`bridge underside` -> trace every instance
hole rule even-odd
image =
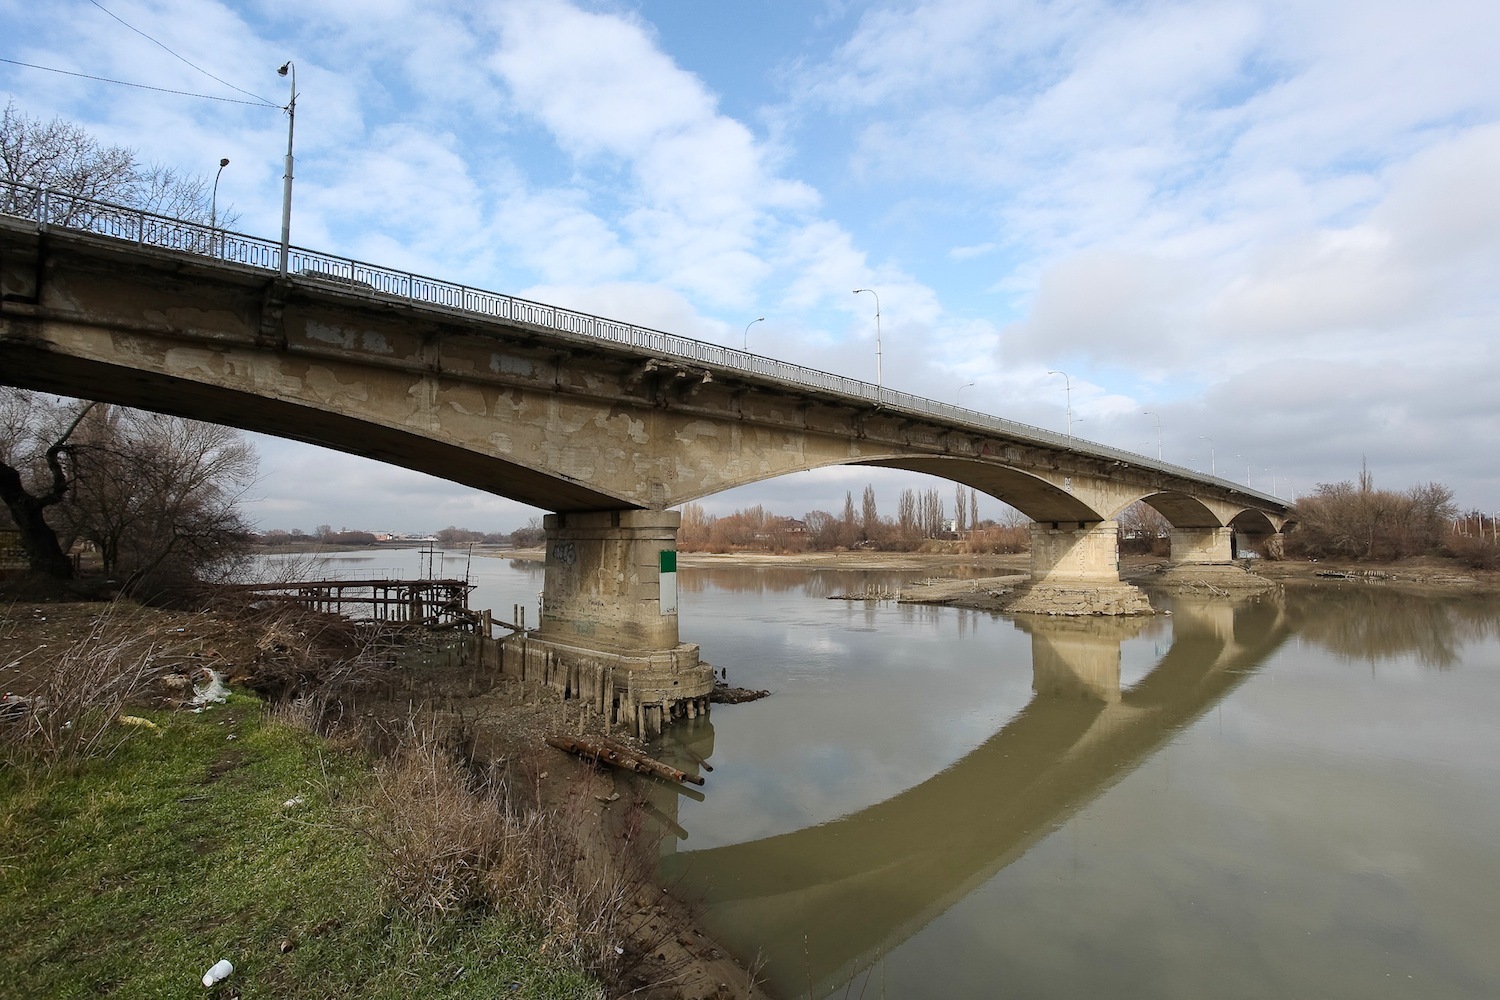
[[[227,425],[276,437],[308,443],[410,469],[546,509],[559,510],[595,510],[622,507],[622,500],[565,478],[429,436],[376,423],[351,414],[327,410],[312,410],[305,404],[152,371],[119,366],[6,342],[0,348],[0,361],[7,370],[5,382],[19,387],[134,407]]]
[[[1168,517],[1200,560],[1225,558],[1221,528],[1277,527],[1286,507],[1188,472],[1138,464],[1130,456],[954,421],[738,369],[712,366],[607,339],[445,310],[300,278],[281,279],[252,268],[63,231],[43,232],[0,218],[0,383],[161,411],[307,442],[417,470],[566,515],[600,514],[625,534],[593,539],[599,565],[621,566],[608,583],[572,573],[552,552],[578,526],[563,519],[549,528],[548,599],[574,623],[543,619],[547,642],[614,656],[620,649],[603,636],[627,636],[647,658],[675,658],[690,689],[702,682],[695,655],[680,652],[673,608],[671,634],[646,628],[584,630],[598,604],[630,604],[632,588],[653,586],[627,525],[633,517],[764,479],[840,464],[865,464],[927,473],[969,485],[1013,505],[1037,522],[1032,558],[1037,587],[1057,595],[1090,588],[1119,592],[1116,515],[1143,497]],[[656,559],[675,545],[675,528],[651,542]]]

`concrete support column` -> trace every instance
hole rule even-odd
[[[546,555],[540,637],[598,648],[622,649],[638,653],[676,648],[679,638],[675,580],[676,537],[681,515],[674,511],[627,510],[546,515]],[[670,564],[663,590],[663,563]]]
[[[1034,522],[1031,527],[1032,581],[1009,607],[1010,611],[1059,615],[1111,615],[1152,613],[1152,608],[1142,592],[1120,581],[1119,573],[1118,523],[1112,520],[1095,522]]]
[[[676,580],[676,537],[681,515],[673,511],[624,510],[546,515],[546,551],[540,628],[505,640],[501,668],[522,680],[543,683],[596,708],[611,724],[618,723],[644,737],[653,737],[676,718],[693,718],[708,712],[713,683],[712,667],[700,661],[698,645],[679,641]]]
[[[1229,527],[1192,528],[1172,528],[1171,535],[1171,550],[1170,559],[1173,564],[1199,564],[1230,563],[1233,559],[1232,539],[1233,533]]]
[[[1033,583],[1102,583],[1119,584],[1118,524],[1114,521],[1094,522],[1034,522],[1031,526],[1031,562]]]

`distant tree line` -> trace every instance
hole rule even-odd
[[[709,515],[699,503],[685,504],[677,542],[683,551],[733,551],[756,550],[775,552],[832,551],[862,548],[892,551],[911,551],[943,541],[966,551],[1023,552],[1030,543],[1026,519],[1018,514],[1003,523],[978,518],[978,493],[957,483],[953,500],[954,515],[950,518],[941,491],[905,489],[899,494],[895,518],[881,516],[873,486],[865,486],[858,506],[849,490],[840,514],[815,509],[798,518],[774,514],[759,505],[723,516]]]

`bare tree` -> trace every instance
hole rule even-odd
[[[934,488],[924,491],[921,500],[921,515],[920,520],[922,531],[925,537],[935,538],[942,532],[944,525],[944,506],[938,490]]]
[[[518,548],[524,548],[542,545],[546,537],[543,519],[539,516],[533,516],[529,518],[526,526],[514,530],[509,537],[511,544]],[[700,519],[696,522],[701,530],[701,537],[697,539],[699,545],[707,542],[707,529],[713,518],[703,519],[701,506],[691,503],[688,508],[696,508]]]
[[[47,188],[50,220],[64,224],[75,223],[95,211],[81,199],[109,202],[192,222],[207,223],[211,214],[211,185],[203,175],[183,174],[161,164],[142,165],[133,150],[123,146],[102,144],[84,128],[56,117],[46,123],[23,113],[11,100],[0,115],[0,206],[7,213],[30,217],[36,215],[38,193],[30,188]],[[220,211],[215,222],[230,227],[238,220],[236,212]]]
[[[862,533],[865,540],[874,540],[879,532],[879,518],[877,510],[875,493],[872,485],[866,485],[863,495],[862,512]]]
[[[968,525],[967,517],[968,511],[968,504],[967,491],[963,484],[957,484],[955,491],[955,530],[961,536],[967,531]]]
[[[0,494],[15,525],[32,574],[65,581],[73,576],[72,564],[53,527],[47,522],[46,511],[65,500],[76,479],[75,447],[70,440],[93,404],[82,404],[66,411],[47,406],[47,397],[29,391],[0,388]]]
[[[243,552],[251,531],[238,506],[256,476],[257,459],[253,448],[232,428],[135,410],[98,406],[87,415],[73,448],[77,474],[72,495],[60,509],[60,518],[72,536],[87,539],[97,547],[106,574],[125,578],[128,589],[142,591],[197,577],[209,567]]]
[[[1007,529],[1017,529],[1030,527],[1031,518],[1023,512],[1007,503],[996,522]]]
[[[901,535],[905,538],[915,537],[918,533],[918,503],[916,494],[914,490],[908,488],[901,491],[898,500],[898,523]]]

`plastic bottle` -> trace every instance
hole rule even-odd
[[[229,960],[221,959],[216,963],[203,975],[202,980],[204,986],[209,987],[226,978],[233,972],[233,967]]]

